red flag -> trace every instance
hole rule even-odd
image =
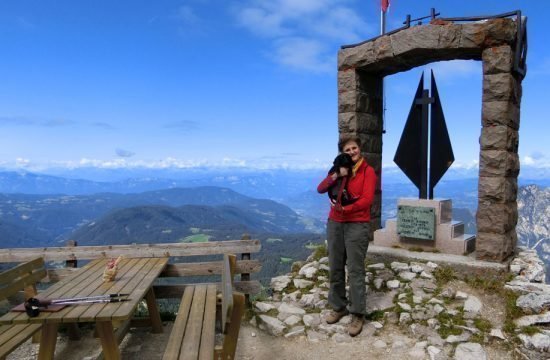
[[[390,0],[381,0],[381,10],[384,12],[386,12],[390,4]]]

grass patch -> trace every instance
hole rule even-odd
[[[445,339],[449,336],[453,335],[457,336],[462,334],[463,333],[463,329],[453,326],[441,325],[439,329],[437,331],[442,338]]]
[[[503,328],[504,331],[510,334],[514,334],[516,326],[513,320],[523,315],[522,309],[516,306],[516,302],[519,295],[510,290],[506,289],[502,291],[504,296],[505,302],[505,312],[506,314],[504,323]]]
[[[417,252],[423,252],[425,251],[424,248],[420,247],[418,247],[412,246],[414,247],[410,247],[409,246],[408,251]]]
[[[487,292],[492,293],[500,293],[504,290],[505,278],[486,278],[477,276],[471,277],[466,276],[464,280],[468,285],[474,288],[481,289]]]
[[[520,333],[522,333],[531,336],[535,334],[539,333],[542,331],[536,326],[525,326],[520,329]]]
[[[481,318],[478,318],[474,319],[474,326],[482,332],[487,333],[492,329],[492,325],[488,320]]]
[[[326,257],[328,256],[328,252],[327,248],[325,244],[320,244],[322,245],[317,245],[315,248],[313,255],[314,260],[319,261],[321,258]]]
[[[449,282],[457,278],[454,271],[451,267],[445,266],[439,266],[434,270],[433,275],[435,279],[438,286],[439,287],[441,287],[445,285]]]
[[[380,310],[376,310],[370,313],[365,316],[365,319],[371,321],[375,321],[382,320],[384,317],[384,311]]]
[[[469,342],[473,342],[481,344],[483,344],[485,340],[485,336],[484,333],[478,333],[476,334],[472,334],[470,338],[468,340]]]
[[[181,242],[186,243],[197,243],[208,242],[211,237],[210,235],[202,234],[194,234],[196,235],[191,235],[186,237],[181,240]]]

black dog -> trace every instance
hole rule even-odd
[[[329,174],[337,173],[339,174],[341,168],[346,168],[348,171],[348,177],[352,172],[354,164],[350,155],[346,153],[341,153],[334,159],[332,168],[329,170]],[[339,192],[343,181],[344,177],[338,177],[336,181],[332,187],[328,190],[328,195],[331,200],[337,201]],[[345,185],[344,187],[340,201],[342,206],[345,206],[351,204],[357,200],[352,198],[349,194]],[[347,180],[346,183],[347,186]]]

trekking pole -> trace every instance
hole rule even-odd
[[[37,317],[40,313],[40,308],[46,308],[50,305],[73,305],[97,303],[109,303],[129,301],[127,297],[130,294],[121,294],[118,293],[114,294],[110,294],[93,296],[55,299],[44,299],[30,298],[25,301],[24,305],[26,313],[30,317]]]

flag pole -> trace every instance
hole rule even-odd
[[[381,0],[380,23],[380,35],[384,35],[386,32],[386,19],[387,5],[384,0]],[[383,77],[382,82],[382,123],[383,127],[382,132],[384,135],[386,132],[386,123],[385,114],[386,108],[385,85],[385,81]]]

